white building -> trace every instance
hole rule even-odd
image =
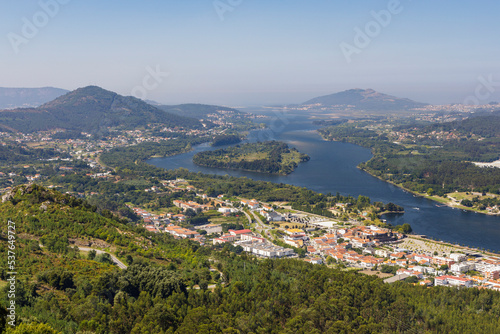
[[[438,285],[445,286],[457,286],[472,287],[473,283],[474,282],[470,279],[452,276],[446,275],[444,276],[436,277],[435,280],[435,286],[440,286]]]
[[[451,265],[450,269],[453,273],[457,274],[464,273],[468,271],[476,269],[475,268],[475,263],[463,262],[459,262],[461,263],[456,263]]]
[[[467,259],[466,255],[459,253],[451,253],[449,257],[450,258],[456,262],[461,262]]]

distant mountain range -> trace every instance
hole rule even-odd
[[[68,90],[50,87],[38,88],[4,88],[0,87],[0,109],[10,109],[24,107],[37,107],[56,98],[69,92]]]
[[[113,92],[105,90],[96,86],[88,86],[68,93],[36,108],[23,108],[0,111],[0,127],[14,131],[27,132],[46,130],[57,128],[95,133],[106,131],[108,127],[134,128],[152,123],[161,123],[169,127],[200,128],[204,127],[199,120],[163,111],[139,99],[132,97],[125,97]]]
[[[308,106],[317,104],[319,108],[341,108],[371,111],[404,111],[425,106],[428,104],[413,101],[406,98],[401,98],[377,92],[372,89],[352,89],[341,92],[314,98],[302,103],[302,106]]]

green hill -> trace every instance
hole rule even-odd
[[[416,102],[406,98],[401,98],[377,92],[372,89],[351,89],[345,91],[314,98],[303,103],[303,105],[312,105],[316,104],[322,107],[339,107],[352,108],[357,110],[376,111],[403,111],[425,106],[425,103]]]
[[[286,143],[275,141],[266,141],[268,142],[251,143],[210,151],[198,152],[193,158],[194,163],[201,166],[221,168],[249,170],[259,172],[285,175],[293,172],[299,163],[308,161],[310,158],[308,155],[300,153],[297,149],[288,147]]]
[[[31,132],[58,128],[70,130],[77,130],[92,133],[96,133],[100,131],[106,131],[108,127],[118,127],[129,129],[153,123],[159,123],[169,127],[202,128],[202,124],[198,120],[166,112],[133,97],[125,97],[110,91],[94,86],[88,86],[68,93],[50,102],[44,104],[37,108],[29,108],[0,111],[0,127],[21,132]]]

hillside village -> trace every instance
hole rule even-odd
[[[209,197],[200,190],[189,185],[187,181],[180,179],[164,182],[162,185],[174,191],[194,191],[203,204],[193,201],[176,200],[172,203],[180,213],[172,212],[157,214],[132,206],[135,213],[141,217],[147,230],[156,233],[168,233],[179,239],[187,238],[206,246],[212,245],[218,247],[228,245],[239,252],[243,251],[262,258],[302,257],[306,262],[340,267],[346,270],[361,270],[365,273],[385,273],[387,283],[404,280],[418,284],[430,286],[449,286],[487,288],[500,291],[500,258],[486,255],[452,246],[444,247],[432,241],[405,235],[392,230],[372,225],[365,226],[361,222],[352,220],[347,223],[293,210],[283,210],[283,206],[260,202],[254,199],[228,198],[223,195]],[[210,223],[194,226],[189,224],[189,216],[193,214],[211,213],[211,217],[236,218],[242,223],[239,228],[230,228],[224,223]],[[342,211],[342,204],[334,209]],[[154,186],[150,191],[159,191]]]

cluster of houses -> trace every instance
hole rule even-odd
[[[187,217],[182,214],[176,214],[172,213],[160,214],[159,215],[152,213],[140,208],[128,206],[133,210],[135,214],[142,218],[144,222],[144,227],[149,231],[157,233],[165,231],[165,227],[173,221],[182,222],[186,221]]]
[[[192,201],[185,202],[185,201],[178,200],[174,200],[173,203],[175,206],[180,208],[185,211],[189,209],[190,209],[197,213],[204,211],[213,210],[215,209],[215,207],[209,204],[208,205],[202,204]]]
[[[499,259],[491,258],[470,258],[463,254],[459,253],[451,253],[449,257],[431,256],[416,254],[407,254],[406,259],[408,264],[407,268],[398,270],[399,279],[403,279],[410,276],[414,276],[419,279],[423,279],[428,275],[438,275],[434,279],[434,285],[445,286],[471,287],[476,286],[500,291],[500,263]],[[440,267],[445,265],[448,266],[448,272],[442,269],[439,270],[434,267]],[[480,274],[471,276],[465,274],[474,271]],[[431,285],[433,281],[426,280],[420,283]],[[419,264],[413,265],[417,262]]]
[[[254,235],[252,231],[247,229],[242,230],[228,230],[228,233],[221,236],[213,240],[214,245],[226,243],[231,243],[236,246],[241,246],[245,252],[251,253],[263,258],[278,258],[295,256],[296,255],[293,249],[277,246],[269,242],[267,239]]]
[[[242,199],[241,202],[242,205],[247,207],[252,210],[256,210],[269,222],[274,222],[285,221],[286,217],[283,215],[275,211],[274,210],[271,206],[260,203],[256,200],[255,199],[249,200]]]
[[[397,271],[397,275],[386,280],[388,282],[393,282],[413,276],[421,280],[420,284],[431,285],[468,287],[477,286],[496,290],[500,290],[500,260],[496,258],[471,258],[461,253],[452,253],[447,256],[431,256],[423,254],[412,253],[393,245],[403,238],[401,234],[373,226],[361,226],[348,229],[340,229],[316,238],[312,238],[308,243],[307,250],[311,257],[308,262],[315,263],[321,263],[320,259],[329,257],[355,267],[366,268],[385,265],[402,267]],[[285,239],[292,237],[306,239],[305,233],[295,229],[288,231],[289,235]],[[474,276],[470,277],[464,274],[471,271],[477,271],[481,276]]]
[[[358,267],[370,268],[385,262],[385,258],[391,256],[390,252],[383,249],[372,248],[395,242],[403,238],[402,234],[392,232],[391,230],[379,228],[375,226],[361,226],[348,229],[341,229],[337,230],[333,233],[328,234],[312,239],[307,249],[309,253],[326,257],[331,257],[337,261],[342,261]],[[399,256],[392,256],[395,265],[401,265],[406,264],[406,260],[402,259],[403,255]],[[361,249],[362,253],[352,250],[352,248]]]

